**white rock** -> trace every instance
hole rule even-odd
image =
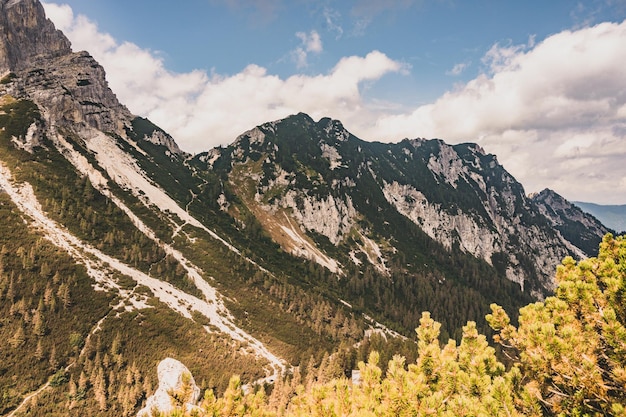
[[[183,383],[183,375],[188,373],[192,389],[192,393],[191,397],[186,404],[187,410],[190,411],[195,408],[200,396],[200,391],[187,367],[177,360],[170,358],[166,358],[159,363],[158,368],[158,373],[159,385],[154,394],[147,399],[146,407],[139,411],[137,417],[149,417],[152,409],[156,409],[162,412],[167,413],[173,410],[172,402],[172,398],[169,393],[174,392],[180,389]]]

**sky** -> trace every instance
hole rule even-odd
[[[145,116],[171,134],[184,151],[196,153],[232,143],[238,135],[262,123],[304,112],[316,119],[326,117],[341,120],[347,130],[366,141],[398,142],[404,138],[438,138],[450,143],[477,142],[523,184],[527,194],[549,187],[569,200],[626,205],[626,0],[472,0],[183,0],[45,0],[44,7],[49,18],[68,36],[75,51],[87,50],[104,66],[110,87],[133,114]]]

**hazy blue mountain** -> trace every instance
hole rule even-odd
[[[591,203],[577,201],[573,203],[588,213],[594,216],[608,227],[618,232],[626,232],[626,205],[602,205]]]

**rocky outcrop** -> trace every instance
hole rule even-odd
[[[542,288],[551,290],[554,286],[551,276],[561,259],[570,253],[560,237],[541,228],[534,224],[526,224],[518,217],[508,217],[502,208],[492,209],[490,222],[459,210],[455,212],[444,210],[441,204],[434,204],[428,201],[423,194],[411,186],[394,183],[385,185],[383,192],[388,201],[402,214],[409,218],[430,236],[450,250],[455,246],[494,265],[494,255],[506,258],[505,275],[512,281],[519,283],[522,289],[529,277],[529,271],[521,265],[521,258],[529,251],[533,253],[532,263],[535,275],[540,279]]]
[[[32,100],[39,106],[47,123],[50,128],[71,128],[90,127],[105,132],[111,132],[123,136],[133,117],[126,107],[121,105],[107,83],[104,69],[86,52],[72,53],[69,40],[45,17],[44,9],[37,0],[1,0],[0,28],[5,34],[0,41],[0,71],[4,74],[12,74],[0,88],[3,94],[8,94],[19,99],[23,98]]]
[[[159,385],[154,394],[147,399],[145,407],[137,413],[137,417],[149,417],[154,410],[167,414],[175,409],[175,404],[185,409],[190,412],[195,408],[200,396],[200,389],[196,384],[190,372],[185,365],[175,359],[167,358],[158,363],[158,375]]]
[[[421,228],[432,238],[444,245],[447,249],[451,250],[454,244],[458,244],[461,249],[473,255],[484,259],[491,263],[491,258],[494,252],[499,252],[503,249],[497,231],[481,225],[476,218],[459,211],[453,214],[443,210],[441,204],[431,204],[422,193],[409,185],[402,185],[397,182],[384,185],[383,192],[388,201],[402,214],[410,219]]]
[[[461,177],[468,174],[468,168],[464,163],[452,146],[439,142],[440,147],[438,154],[431,153],[427,166],[436,176],[442,179],[445,183],[449,184],[454,188],[456,188],[457,182]]]
[[[597,219],[591,215],[585,212],[577,206],[571,203],[555,192],[545,188],[543,191],[532,195],[530,197],[536,205],[539,210],[561,234],[564,238],[581,250],[587,256],[594,256],[598,250],[598,246],[603,236],[611,231]]]
[[[110,89],[106,81],[104,69],[86,52],[67,54],[47,61],[38,67],[18,72],[17,77],[10,86],[9,93],[18,97],[29,97],[43,109],[50,126],[60,128],[67,127],[74,128],[82,126],[87,126],[105,132],[111,132],[121,135],[125,134],[125,127],[129,125],[133,117],[126,107],[120,104],[116,97]]]
[[[154,144],[164,146],[173,154],[183,154],[183,151],[179,148],[177,144],[171,136],[161,130],[156,130],[149,136],[145,135],[143,139]]]
[[[135,117],[117,98],[108,85],[104,68],[86,51],[72,52],[69,41],[45,16],[44,10],[38,0],[0,0],[0,29],[6,36],[0,37],[0,77],[4,78],[0,86],[0,95],[7,94],[18,99],[29,99],[37,104],[49,131],[49,137],[53,137],[56,132],[80,131],[86,128],[91,128],[127,139],[132,130]],[[137,138],[165,147],[170,154],[185,155],[172,138],[160,129],[155,129],[148,134]]]
[[[331,194],[324,199],[317,199],[313,197],[305,197],[292,190],[284,195],[280,200],[280,205],[284,208],[288,208],[292,210],[293,215],[297,220],[299,224],[307,230],[316,232],[327,237],[334,244],[338,244],[350,231],[355,224],[357,215],[356,211],[349,196],[346,197],[345,201],[341,199],[335,199]]]
[[[38,0],[0,0],[0,30],[5,36],[0,37],[0,75],[13,71],[18,71],[38,65],[46,60],[69,54],[71,50],[69,41],[60,31],[56,30],[52,22],[45,17],[44,9]]]

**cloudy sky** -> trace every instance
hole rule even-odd
[[[327,116],[341,120],[348,130],[364,140],[396,142],[406,137],[442,138],[449,143],[476,142],[500,161],[531,192],[550,187],[568,199],[606,204],[626,204],[626,0],[528,0],[524,1],[492,0],[188,0],[176,2],[169,0],[46,0],[47,15],[70,38],[74,50],[88,50],[105,68],[111,88],[133,113],[149,118],[170,133],[184,150],[195,153],[232,142],[240,133],[264,122],[279,119],[301,111],[317,119]]]

